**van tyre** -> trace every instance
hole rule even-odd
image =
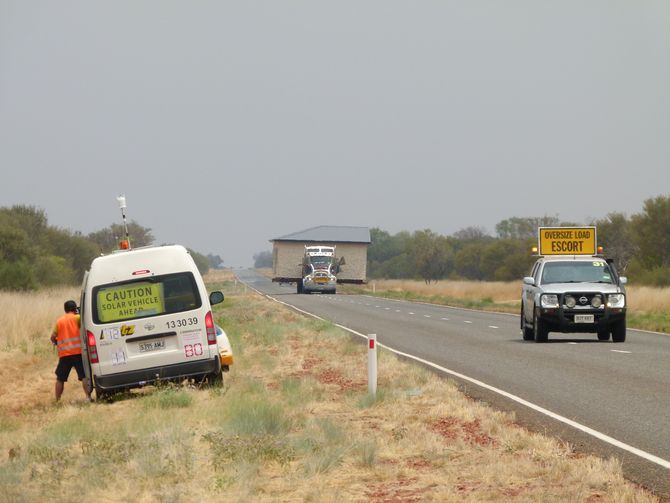
[[[206,376],[206,384],[212,387],[219,387],[223,385],[223,373],[221,369],[212,373],[211,373]]]
[[[100,388],[101,387],[95,386],[95,393],[96,397],[95,401],[98,402],[110,402],[111,397],[111,393],[109,391],[105,391]]]
[[[612,338],[613,342],[618,343],[625,342],[626,336],[626,323],[625,319],[612,325]]]
[[[533,329],[534,339],[536,343],[546,342],[548,339],[548,329],[545,322],[540,319],[535,312],[534,317]]]

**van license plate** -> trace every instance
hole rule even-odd
[[[165,349],[165,339],[157,340],[147,342],[139,343],[139,352],[146,352],[158,350]]]
[[[591,315],[583,314],[576,314],[574,317],[574,322],[577,323],[594,323],[594,315],[590,314]]]

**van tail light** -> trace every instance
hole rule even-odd
[[[99,363],[99,360],[97,350],[96,341],[95,337],[93,333],[89,331],[87,331],[88,346],[88,350],[90,363]]]
[[[205,322],[208,344],[212,345],[216,344],[216,329],[214,324],[213,317],[211,311],[208,311],[205,317]]]

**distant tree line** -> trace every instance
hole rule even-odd
[[[118,248],[119,241],[125,237],[125,231],[122,225],[115,224],[87,235],[48,225],[46,213],[42,210],[31,206],[17,205],[7,208],[0,208],[0,290],[30,290],[59,285],[80,283],[94,258]],[[132,248],[154,244],[154,238],[150,230],[132,221],[127,224]],[[218,255],[204,255],[189,249],[199,270],[204,274],[211,267],[220,267],[223,262]]]
[[[443,236],[428,229],[412,232],[403,231],[393,235],[379,228],[371,228],[371,244],[368,251],[368,274],[370,278],[422,279],[428,283],[444,279],[494,280],[504,281],[517,280],[528,274],[535,259],[530,250],[537,242],[537,228],[543,226],[565,226],[596,225],[598,244],[604,247],[606,257],[612,258],[619,272],[628,276],[632,283],[662,286],[670,285],[670,196],[660,196],[645,201],[643,211],[628,218],[622,213],[610,213],[604,218],[585,223],[563,222],[557,217],[549,216],[524,218],[514,217],[500,221],[495,228],[495,236],[488,235],[483,229],[475,227],[464,228],[451,236]]]
[[[254,265],[255,268],[267,268],[272,267],[273,261],[273,256],[271,251],[263,251],[257,253],[253,255]]]

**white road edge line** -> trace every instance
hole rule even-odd
[[[445,373],[459,378],[498,394],[558,421],[568,425],[593,437],[670,470],[670,461],[664,459],[620,441],[598,431],[569,419],[505,391],[455,371],[446,368],[424,359],[394,349],[378,342],[377,345],[390,351],[395,354],[411,359]],[[330,321],[298,308],[248,286],[262,296],[302,313],[322,321]],[[367,339],[367,336],[338,323],[333,323],[338,327],[357,336]]]

